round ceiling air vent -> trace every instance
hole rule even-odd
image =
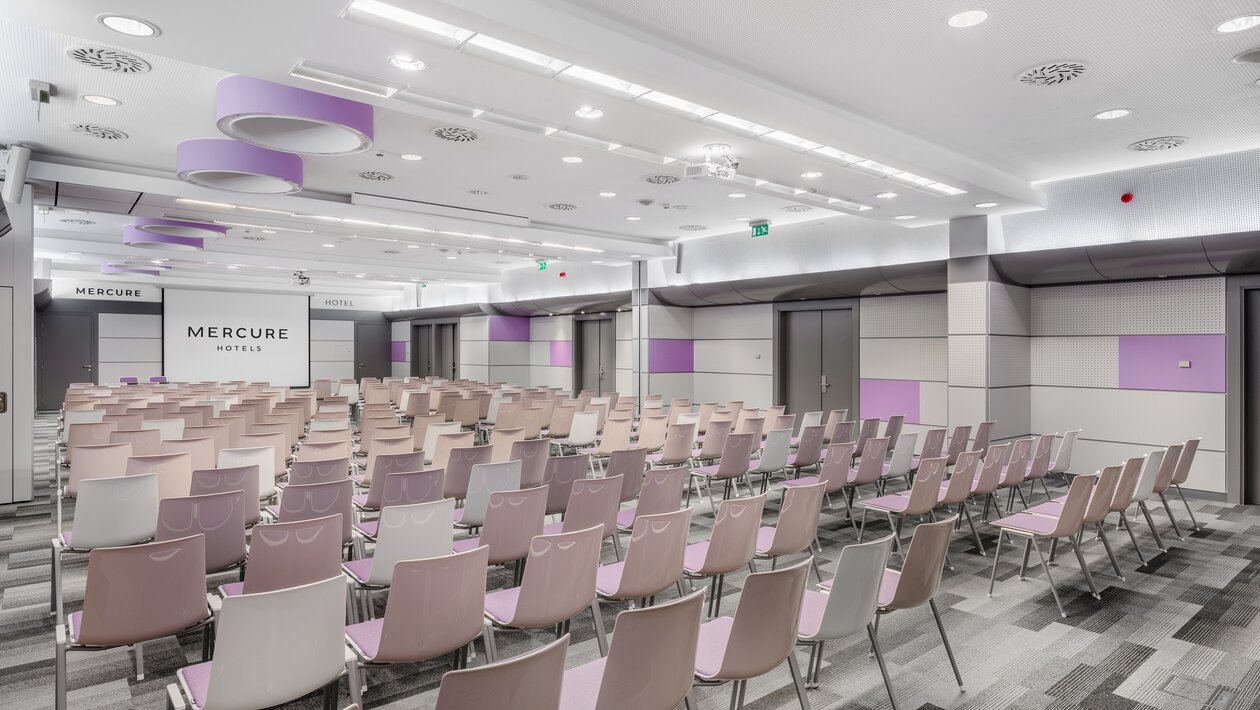
[[[266,239],[265,237],[249,235],[243,237],[244,240],[251,241],[257,241],[255,242],[265,241]]]
[[[1141,152],[1149,152],[1166,150],[1176,148],[1183,145],[1188,141],[1188,137],[1178,136],[1166,136],[1147,139],[1133,143],[1127,147],[1131,150]]]
[[[77,225],[93,225],[97,223],[91,220],[74,218],[68,218],[59,220],[63,223]]]
[[[561,211],[572,211],[578,209],[575,205],[568,203],[552,203],[547,206],[551,209]]]
[[[1019,83],[1030,86],[1040,86],[1044,87],[1060,85],[1080,77],[1085,73],[1087,66],[1084,62],[1076,61],[1059,61],[1029,68],[1020,73],[1017,79]]]
[[[529,175],[521,174],[514,174],[510,176],[512,180],[521,181],[527,181],[531,179]]]
[[[812,211],[812,207],[805,205],[789,205],[784,207],[783,206],[783,211],[797,213]]]
[[[468,191],[469,194],[476,196],[483,196],[488,194],[488,192],[484,190],[477,189],[473,189]]]
[[[128,134],[117,129],[93,124],[77,123],[68,123],[64,126],[69,130],[82,135],[102,140],[123,140],[128,138]]]
[[[397,250],[384,250],[383,253],[387,255],[397,255],[401,254],[401,252]]]
[[[703,225],[690,224],[692,225],[684,225],[678,228],[683,231],[704,231],[708,228]]]
[[[651,184],[660,185],[664,185],[673,184],[679,182],[680,178],[674,175],[666,174],[659,174],[657,175],[648,176],[645,181]]]
[[[117,73],[144,73],[150,71],[151,66],[147,61],[136,56],[119,50],[101,47],[80,46],[71,48],[66,52],[72,60],[94,68]]]
[[[380,182],[389,181],[394,178],[391,174],[379,171],[361,171],[357,173],[358,177],[365,180]]]
[[[434,129],[432,133],[436,138],[454,142],[471,142],[479,139],[479,135],[477,132],[467,128],[449,126]]]

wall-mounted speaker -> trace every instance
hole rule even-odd
[[[6,175],[1,196],[5,202],[20,205],[24,186],[26,181],[27,171],[31,153],[30,149],[20,146],[12,146],[9,150],[5,165]]]
[[[675,250],[675,274],[682,274],[683,263],[684,243],[677,243]]]

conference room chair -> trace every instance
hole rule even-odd
[[[258,466],[259,500],[267,500],[273,498],[277,493],[275,467],[275,458],[273,447],[269,446],[224,449],[219,452],[218,461],[218,468],[234,468],[246,466]]]
[[[463,552],[483,545],[490,548],[489,563],[495,565],[515,563],[514,584],[520,580],[520,561],[529,554],[529,543],[535,536],[543,534],[544,514],[547,498],[547,490],[544,486],[532,489],[495,491],[490,494],[482,526],[478,529],[479,535],[456,540],[451,549],[455,552]]]
[[[1002,466],[998,487],[999,491],[1004,489],[1008,492],[1004,511],[1009,515],[1014,509],[1014,499],[1018,495],[1023,502],[1025,508],[1029,507],[1026,499],[1023,494],[1021,488],[1028,470],[1031,455],[1033,439],[1018,439],[1013,442],[1008,462]]]
[[[698,645],[703,592],[695,592],[680,599],[646,608],[622,611],[616,618],[616,632],[611,641],[606,659],[589,661],[565,671],[560,702],[561,710],[670,710],[684,703],[688,709],[695,707],[691,697],[695,659]]]
[[[750,565],[754,555],[757,535],[760,526],[766,495],[723,501],[717,512],[710,538],[686,545],[683,558],[683,576],[688,580],[709,579],[709,599],[707,616],[712,617],[719,614],[725,576]]]
[[[683,563],[692,512],[689,507],[670,512],[652,515],[639,515],[634,523],[623,560],[600,566],[596,578],[596,591],[600,599],[611,601],[625,601],[638,600],[644,606],[650,606],[657,595],[674,586],[682,597]]]
[[[189,496],[202,496],[235,491],[241,492],[244,497],[244,523],[246,527],[252,527],[261,521],[261,509],[259,505],[259,467],[254,465],[226,468],[196,469],[192,472]]]
[[[475,466],[491,463],[491,448],[487,445],[455,448],[450,451],[445,469],[444,490],[445,497],[461,500],[466,499],[472,471]],[[524,462],[522,462],[522,478],[524,475]],[[522,483],[515,487],[525,487]]]
[[[805,589],[801,604],[796,643],[809,649],[810,656],[806,672],[806,688],[818,688],[825,642],[840,641],[865,632],[869,640],[893,708],[898,707],[895,693],[873,625],[881,587],[893,542],[890,536],[878,540],[843,546],[836,562],[836,570],[827,592]]]
[[[183,438],[184,421],[181,419],[147,419],[141,424],[141,428],[148,429],[157,429],[160,433],[161,439],[165,440],[178,439]]]
[[[621,477],[622,483],[621,502],[627,502],[635,499],[639,496],[647,467],[646,459],[647,449],[635,447],[618,451],[614,451],[610,456],[605,472],[605,477]]]
[[[101,417],[101,422],[112,422],[116,424],[118,430],[139,430],[144,420],[142,415],[130,413],[108,414],[108,413]]]
[[[276,479],[284,478],[287,472],[289,450],[284,433],[247,433],[238,437],[239,448],[252,448],[265,447],[270,448],[273,458],[273,474]]]
[[[1063,540],[1072,546],[1093,597],[1099,599],[1092,577],[1077,542],[1077,534],[1081,531],[1086,508],[1094,486],[1098,479],[1093,476],[1079,476],[1074,478],[1057,516],[1020,512],[991,522],[999,531],[994,563],[988,594],[992,596],[995,583],[997,566],[1001,557],[1003,536],[1024,539],[1024,550],[1019,577],[1020,581],[1024,581],[1031,551],[1035,549],[1061,616],[1066,619],[1067,613],[1062,605],[1049,565],[1038,540],[1054,541]]]
[[[102,547],[90,551],[83,610],[72,613],[55,627],[55,709],[67,709],[68,657],[70,652],[97,651],[127,646],[133,647],[137,680],[144,679],[143,644],[148,641],[195,632],[203,632],[203,661],[209,651],[212,615],[206,597],[204,539],[200,534],[184,538],[123,547]]]
[[[353,438],[349,418],[342,414],[324,413],[318,413],[311,419],[307,433],[307,441],[310,441],[317,433],[329,430],[343,430],[350,433],[345,434],[347,442]]]
[[[644,414],[640,416],[636,436],[636,446],[645,449],[651,453],[660,451],[665,444],[669,422],[668,416],[659,414]]]
[[[430,423],[425,429],[424,440],[424,445],[421,449],[426,453],[426,463],[433,463],[436,459],[437,446],[439,437],[446,435],[461,435],[461,429],[457,423],[453,422]],[[459,445],[462,447],[472,446],[473,442]]]
[[[312,519],[335,513],[342,515],[342,546],[349,546],[353,540],[353,483],[349,478],[333,482],[303,485],[289,485],[281,491],[279,504],[263,509],[278,522],[289,522]]]
[[[878,438],[878,432],[880,421],[878,418],[869,418],[861,421],[856,440],[856,447],[854,453],[854,457],[863,457],[866,451],[866,445],[868,441],[874,438]],[[895,443],[887,437],[881,437],[888,441],[886,448],[885,456],[894,449]]]
[[[529,488],[542,485],[544,474],[550,458],[551,443],[543,438],[516,441],[512,443],[507,460],[518,460],[522,462],[521,488]]]
[[[364,512],[380,511],[381,501],[386,476],[394,473],[411,472],[419,472],[425,470],[423,451],[407,451],[401,453],[379,454],[372,460],[372,470],[366,473],[368,481],[368,490],[365,494],[355,495],[352,499],[357,510]],[[290,477],[292,481],[301,462],[296,462]],[[345,476],[345,469],[341,474]]]
[[[61,463],[73,467],[74,449],[80,447],[106,445],[111,443],[111,434],[120,428],[117,423],[100,421],[76,423],[67,426],[67,431]]]
[[[1180,456],[1181,445],[1151,451],[1146,456],[1136,491],[1130,504],[1135,504],[1143,516],[1161,553],[1166,553],[1167,549],[1150,514],[1147,503],[1155,497],[1155,489],[1165,470],[1175,468],[1175,459]]]
[[[1047,498],[1051,497],[1044,481],[1051,469],[1052,464],[1051,459],[1052,448],[1058,434],[1045,434],[1037,437],[1024,479],[1029,485],[1026,508],[1034,498],[1036,482],[1040,481]]]
[[[347,478],[349,470],[349,459],[308,460],[294,463],[285,482],[278,482],[277,486],[282,489],[291,485],[306,485],[339,481]]]
[[[819,479],[822,480],[831,466],[836,465],[848,470],[843,473],[845,481],[842,488],[851,525],[856,533],[857,525],[851,511],[856,500],[860,500],[860,490],[868,486],[875,487],[877,496],[884,476],[888,439],[881,437],[866,440],[865,449],[869,454],[860,458],[856,467],[849,468],[856,454],[858,442],[850,440],[851,447],[837,449],[834,444],[828,447]],[[844,459],[841,455],[840,460],[832,457],[848,452],[850,458]],[[839,477],[840,471],[838,470],[830,476]]]
[[[1122,466],[1119,481],[1108,512],[1113,513],[1118,513],[1117,529],[1124,527],[1130,539],[1143,567],[1148,563],[1131,527],[1127,512],[1131,505],[1137,490],[1145,461],[1145,457],[1138,456],[1127,459]],[[1102,528],[1105,536],[1106,518],[1104,518]]]
[[[605,424],[598,446],[583,449],[579,452],[590,455],[590,462],[594,472],[596,465],[602,472],[604,465],[613,452],[629,448],[631,444],[632,426],[632,419],[627,417],[609,419]]]
[[[579,410],[576,405],[568,404],[558,404],[553,407],[552,415],[547,427],[545,434],[549,439],[566,439],[571,432],[573,418]]]
[[[617,532],[616,520],[620,505],[620,496],[623,484],[621,476],[607,476],[599,479],[579,478],[573,481],[563,520],[559,522],[544,525],[542,534],[551,535],[602,526],[603,539],[612,539],[617,561],[622,559],[621,545]]]
[[[754,560],[770,560],[772,569],[777,567],[777,558],[800,553],[809,553],[817,542],[817,531],[825,489],[824,483],[810,486],[799,486],[790,488],[785,491],[775,526],[762,526],[758,529],[755,547]],[[810,561],[820,582],[821,574],[816,561],[810,553]]]
[[[342,459],[350,460],[352,455],[351,441],[347,438],[330,441],[314,441],[308,440],[302,443],[296,452],[294,458],[295,463],[313,460]]]
[[[162,443],[160,432],[155,429],[144,429],[130,430],[121,429],[110,432],[107,443],[115,444],[124,443],[131,443],[133,455],[149,456],[161,453]]]
[[[922,461],[918,472],[907,496],[895,494],[881,496],[864,502],[857,540],[860,544],[864,536],[868,512],[873,511],[884,514],[887,518],[893,535],[894,546],[899,553],[902,549],[901,540],[902,525],[907,518],[925,516],[935,520],[933,512],[937,505],[937,501],[946,466],[944,457],[933,459],[926,459]]]
[[[525,427],[516,427],[514,428],[495,428],[490,432],[489,441],[491,448],[491,461],[496,463],[510,460],[513,445],[517,442],[525,440]]]
[[[523,576],[519,586],[490,592],[485,595],[485,644],[490,662],[498,660],[496,631],[557,627],[557,635],[567,634],[572,619],[588,610],[591,614],[600,655],[607,655],[607,642],[596,592],[596,575],[602,541],[602,531],[596,527],[581,531],[551,535],[539,535],[530,540]],[[556,584],[556,580],[566,580],[563,585]]]
[[[1124,581],[1124,577],[1117,560],[1106,537],[1102,522],[1110,511],[1110,507],[1119,486],[1122,468],[1121,464],[1103,468],[1098,474],[1089,477],[1096,479],[1095,484],[1091,492],[1083,515],[1081,528],[1076,535],[1076,545],[1081,544],[1084,531],[1092,529],[1097,532],[1115,572],[1118,578]],[[1061,497],[1033,507],[1026,511],[1032,514],[1058,517],[1062,512],[1066,497]],[[1051,540],[1050,562],[1054,563],[1057,550],[1057,540]]]
[[[472,431],[465,432],[442,434],[437,437],[430,464],[435,468],[448,468],[450,454],[454,449],[472,447],[475,443],[475,437]]]
[[[619,510],[617,516],[617,525],[620,532],[631,532],[637,518],[643,515],[654,515],[676,511],[682,507],[683,491],[689,475],[689,470],[683,466],[678,468],[648,470],[644,475],[638,498],[634,506]]]
[[[239,448],[239,437],[246,433],[248,425],[246,418],[242,414],[225,411],[208,421],[208,425],[226,425],[229,429],[229,448]]]
[[[718,402],[710,402],[708,403],[699,403],[697,411],[698,418],[697,423],[697,435],[706,435],[708,424],[714,412],[721,408]]]
[[[883,436],[891,442],[890,453],[895,452],[897,447],[900,443],[899,438],[904,425],[904,415],[894,415],[889,417],[886,423]]]
[[[751,574],[745,579],[734,617],[722,616],[701,624],[694,667],[696,681],[704,686],[732,683],[731,708],[743,708],[748,681],[769,673],[786,662],[802,710],[809,710],[809,700],[793,649],[796,641],[800,612],[810,560],[780,570]]]
[[[158,482],[159,500],[174,497],[184,497],[189,494],[193,467],[191,453],[175,453],[144,456],[133,456],[128,459],[126,466],[126,475],[132,475],[152,473],[158,474]]]
[[[374,618],[373,594],[390,588],[396,564],[403,561],[447,556],[452,553],[453,530],[450,522],[454,508],[454,501],[449,498],[421,503],[390,506],[383,510],[373,529],[375,545],[372,557],[364,556],[342,563],[342,570],[351,582],[350,613],[355,622]]]
[[[559,710],[566,651],[570,636],[566,634],[555,641],[541,648],[504,661],[474,668],[450,671],[443,675],[434,708],[438,710],[484,710],[488,708],[528,708],[532,710]]]
[[[1078,429],[1065,431],[1058,450],[1050,467],[1049,473],[1064,476],[1069,472],[1070,465],[1075,443],[1082,430]],[[1048,490],[1046,495],[1049,497]]]
[[[546,508],[546,515],[561,515],[565,513],[574,482],[587,476],[590,468],[590,458],[588,454],[582,453],[569,456],[550,457],[545,465],[542,482],[548,489]]]
[[[766,436],[758,459],[750,461],[748,475],[761,475],[761,489],[763,493],[768,490],[771,478],[778,473],[784,473],[788,462],[790,442],[792,431],[791,426],[770,431]]]
[[[738,434],[747,433],[754,433],[760,439],[766,420],[766,417],[757,416],[758,410],[745,410],[752,413],[737,420],[733,432]]]
[[[380,438],[373,440],[371,451],[362,462],[354,461],[352,462],[363,466],[363,472],[359,474],[352,474],[351,477],[357,486],[370,487],[372,477],[377,467],[376,462],[379,456],[410,453],[414,453],[414,439],[408,434],[386,438]],[[445,458],[439,458],[435,456],[432,463],[434,468],[445,468]],[[441,439],[436,446],[441,449]]]
[[[574,412],[570,425],[568,436],[561,438],[552,438],[553,444],[557,446],[562,454],[574,453],[581,449],[596,446],[599,429],[599,412],[591,411]]]
[[[341,576],[334,576],[307,584],[264,592],[239,595],[223,599],[217,622],[215,659],[176,670],[177,683],[167,686],[170,705],[175,708],[264,708],[278,706],[323,689],[324,707],[334,707],[341,676],[348,675],[343,617],[347,589]]]
[[[841,443],[831,443],[820,455],[821,461],[816,466],[818,475],[810,476],[801,476],[783,481],[785,488],[805,486],[821,483],[825,485],[824,494],[829,506],[833,506],[830,496],[834,493],[843,493],[851,478],[856,481],[856,471],[850,468],[855,441]],[[851,519],[852,515],[847,496],[841,496]],[[873,471],[874,464],[870,464]]]
[[[945,437],[948,431],[943,428],[934,428],[927,431],[924,436],[923,445],[919,452],[912,457],[911,466],[911,471],[917,471],[919,462],[924,459],[938,458],[943,456]]]
[[[243,568],[247,556],[245,516],[247,502],[242,491],[228,491],[220,493],[194,496],[166,498],[159,502],[155,541],[161,542],[201,534],[204,538],[205,574],[212,574]]]
[[[186,426],[184,432],[184,438],[191,439],[208,438],[212,440],[213,454],[213,460],[217,461],[218,451],[230,447],[230,427],[225,424],[216,424],[212,423],[200,426]]]
[[[715,515],[717,509],[712,490],[713,482],[720,482],[724,484],[723,499],[729,498],[733,488],[738,496],[738,485],[741,481],[748,485],[751,495],[751,487],[748,483],[747,477],[752,465],[751,458],[759,443],[759,435],[753,432],[728,434],[724,441],[723,450],[716,465],[702,466],[690,470],[690,479],[694,484],[698,496],[702,485],[710,503],[710,509]],[[689,505],[692,487],[688,485],[687,496]]]
[[[1186,482],[1189,476],[1194,457],[1199,447],[1201,439],[1196,438],[1188,440],[1183,446],[1183,450],[1170,483],[1171,487],[1175,488],[1184,506],[1195,531],[1202,531],[1188,502],[1182,490],[1181,485]],[[1063,455],[1061,448],[1060,457]],[[1074,432],[1068,432],[1069,436]],[[1065,436],[1065,447],[1067,441]],[[1058,462],[1056,458],[1056,467]]]
[[[728,419],[711,419],[708,423],[707,431],[703,436],[699,447],[692,450],[691,461],[695,466],[710,465],[720,459],[727,438],[731,432],[734,422]]]
[[[996,425],[996,421],[989,420],[980,422],[975,429],[975,434],[971,450],[988,451],[991,443],[992,428]]]
[[[342,521],[340,513],[322,517],[290,522],[268,523],[256,526],[251,530],[249,554],[243,580],[219,585],[219,595],[224,598],[244,594],[252,594],[305,585],[332,577],[341,577],[342,551],[341,537]],[[337,614],[344,615],[346,608],[344,604]]]
[[[486,463],[473,466],[470,475],[464,506],[455,511],[454,516],[456,527],[472,530],[480,527],[484,522],[491,494],[500,491],[520,490],[520,474],[521,468],[519,460],[499,463]]]
[[[188,453],[191,457],[192,464],[194,469],[210,468],[214,466],[216,459],[215,441],[210,438],[185,438],[159,442],[159,453],[165,454]]]
[[[1166,496],[1167,491],[1179,477],[1183,481],[1187,478],[1200,442],[1200,439],[1191,439],[1181,445],[1174,465],[1170,467],[1166,464],[1156,481],[1153,492],[1160,500],[1169,519],[1170,524],[1174,532],[1181,541],[1185,540]],[[1188,504],[1182,494],[1182,500],[1193,521],[1193,515]],[[1197,531],[1198,527],[1196,520],[1194,526]]]
[[[980,452],[964,452],[959,458],[950,477],[940,485],[936,493],[935,507],[944,508],[967,522],[977,545],[980,556],[986,556],[984,545],[972,518],[967,502],[976,492],[979,484],[980,462]],[[911,492],[902,492],[901,496],[908,496]],[[947,461],[942,455],[938,460]],[[934,459],[922,459],[929,462]]]
[[[954,466],[958,458],[964,451],[973,450],[969,448],[971,429],[971,425],[956,425],[949,437],[948,444],[945,450],[945,454],[948,466]],[[984,451],[980,450],[981,456],[984,457]]]
[[[972,490],[972,497],[983,501],[983,508],[981,518],[981,522],[987,522],[990,509],[1000,511],[996,493],[1000,484],[1003,471],[1003,463],[1007,451],[1011,446],[1010,442],[990,446],[987,451],[976,450],[972,452],[983,457],[981,469]]]
[[[791,439],[790,443],[795,445],[795,451],[788,456],[784,467],[791,470],[794,479],[799,478],[802,471],[806,469],[819,469],[823,457],[825,428],[821,423],[802,427],[798,437]]]
[[[427,470],[382,474],[378,512],[396,505],[410,505],[437,501],[443,499],[443,484],[445,473],[442,469],[427,469]],[[375,519],[361,520],[353,525],[359,543],[375,541],[380,522],[379,514]],[[364,551],[360,545],[360,558]]]
[[[824,439],[824,444],[829,444],[835,442],[836,436],[835,437],[836,428],[842,423],[847,421],[848,417],[848,409],[836,409],[828,412],[825,424]]]

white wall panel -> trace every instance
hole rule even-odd
[[[1031,331],[1031,289],[1023,287],[993,282],[989,282],[989,313],[990,333],[998,335],[1029,335]]]
[[[696,340],[694,344],[694,372],[773,375],[773,340]]]
[[[980,388],[950,386],[948,390],[948,424],[951,429],[958,425],[969,425],[973,426],[986,419],[987,407],[986,389]]]
[[[649,376],[649,394],[660,394],[666,400],[678,397],[692,398],[693,394],[693,373],[654,373]]]
[[[411,338],[411,322],[405,321],[395,321],[391,323],[391,341],[405,341],[410,342]]]
[[[530,362],[530,343],[525,341],[488,341],[488,364],[493,367],[502,366],[528,366]]]
[[[354,358],[354,341],[334,341],[312,340],[310,346],[311,362],[325,362],[338,361],[351,362]]]
[[[627,311],[625,312],[619,312],[615,314],[616,339],[620,340],[631,340],[633,337],[633,311]]]
[[[1002,387],[1031,384],[1030,359],[1031,338],[1014,336],[993,336],[989,338],[989,355],[988,360],[989,370],[988,381],[990,387]]]
[[[573,320],[572,316],[550,316],[548,317],[534,317],[530,319],[530,326],[531,340],[538,341],[565,340],[572,340],[574,333]]]
[[[461,340],[459,344],[459,361],[461,368],[461,376],[468,378],[469,376],[462,373],[462,367],[465,365],[474,365],[487,366],[490,364],[489,355],[489,341],[465,341]]]
[[[101,384],[111,384],[118,383],[120,378],[134,376],[139,378],[141,382],[147,382],[150,377],[162,375],[162,364],[158,362],[126,362],[112,363],[100,362],[96,381]]]
[[[634,359],[634,341],[619,341],[616,342],[615,353],[615,360],[616,368],[626,370],[632,372]]]
[[[354,321],[328,320],[310,320],[310,339],[315,340],[343,340],[354,341]]]
[[[773,337],[773,304],[751,304],[747,305],[699,308],[694,309],[694,339],[726,339],[734,337],[749,339],[769,339]]]
[[[489,367],[490,382],[505,382],[511,385],[518,386],[526,386],[530,385],[531,369],[529,365],[493,365]]]
[[[945,381],[948,375],[948,338],[861,338],[860,343],[860,356],[859,365],[860,377],[870,379],[889,379]]]
[[[128,338],[100,337],[98,341],[98,359],[100,363],[113,362],[139,362],[162,363],[162,338]]]
[[[651,305],[648,313],[650,333],[648,337],[652,339],[693,339],[693,315],[694,309]]]
[[[567,392],[571,390],[573,385],[572,378],[572,369],[567,367],[530,366],[530,385],[538,387],[557,387]]]
[[[344,362],[312,362],[310,365],[310,374],[312,381],[318,379],[329,379],[334,380],[351,378],[355,376],[353,362],[346,361]]]
[[[459,368],[459,376],[465,379],[469,379],[481,382],[489,382],[490,378],[489,367],[485,365],[467,364],[460,363]]]
[[[920,417],[922,425],[945,426],[949,420],[949,386],[943,382],[922,382],[920,386]]]
[[[1032,339],[1031,358],[1031,383],[1035,385],[1118,388],[1118,338],[1114,336],[1081,336],[1077,337],[1039,337]]]
[[[459,320],[459,338],[463,341],[481,341],[488,340],[488,330],[489,316],[483,315],[479,316],[473,316],[461,317]]]
[[[410,364],[408,363],[393,362],[391,365],[391,376],[396,377],[406,377],[410,375]]]
[[[162,316],[154,314],[134,314],[100,313],[98,317],[98,335],[103,338],[162,338]]]
[[[1191,334],[1224,334],[1224,277],[1208,278],[1125,282],[1036,288],[1032,296],[1033,334],[1039,336],[1064,335]]]
[[[1032,426],[1034,431],[1054,432],[1077,428],[1083,429],[1081,437],[1099,440],[1139,443],[1145,445],[1166,445],[1194,437],[1202,437],[1201,450],[1225,451],[1226,394],[1220,393],[1166,392],[1142,390],[1114,390],[1083,388],[1033,387],[1032,392]]]
[[[945,293],[866,297],[860,299],[860,337],[865,338],[906,337],[942,337],[947,335],[948,315],[947,308],[948,300]]]
[[[709,402],[723,403],[734,400],[742,400],[750,407],[764,408],[773,405],[773,377],[769,375],[751,375],[696,373],[694,377],[694,392],[693,401],[698,403]]]
[[[616,373],[616,388],[619,394],[627,396],[633,395],[634,391],[634,379],[632,370],[618,369]]]
[[[531,365],[538,366],[550,366],[550,341],[536,341],[529,344],[529,361]]]

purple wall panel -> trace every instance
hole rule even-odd
[[[391,341],[391,362],[408,362],[407,345],[409,344],[405,341]]]
[[[906,423],[920,423],[920,382],[916,380],[897,380],[861,379],[859,392],[860,418],[876,418],[887,420],[890,416],[903,415]]]
[[[488,340],[493,341],[523,341],[527,342],[531,340],[530,331],[530,319],[526,317],[490,315],[488,323]]]
[[[1226,392],[1226,339],[1224,335],[1154,335],[1150,336],[1119,336],[1118,353],[1119,387],[1123,389],[1137,389],[1206,392]],[[1190,361],[1190,368],[1179,368],[1179,361]]]
[[[550,365],[558,367],[571,367],[573,364],[573,341],[550,341]]]
[[[694,341],[679,339],[650,339],[648,349],[648,364],[650,373],[675,373],[692,372],[694,368]]]

